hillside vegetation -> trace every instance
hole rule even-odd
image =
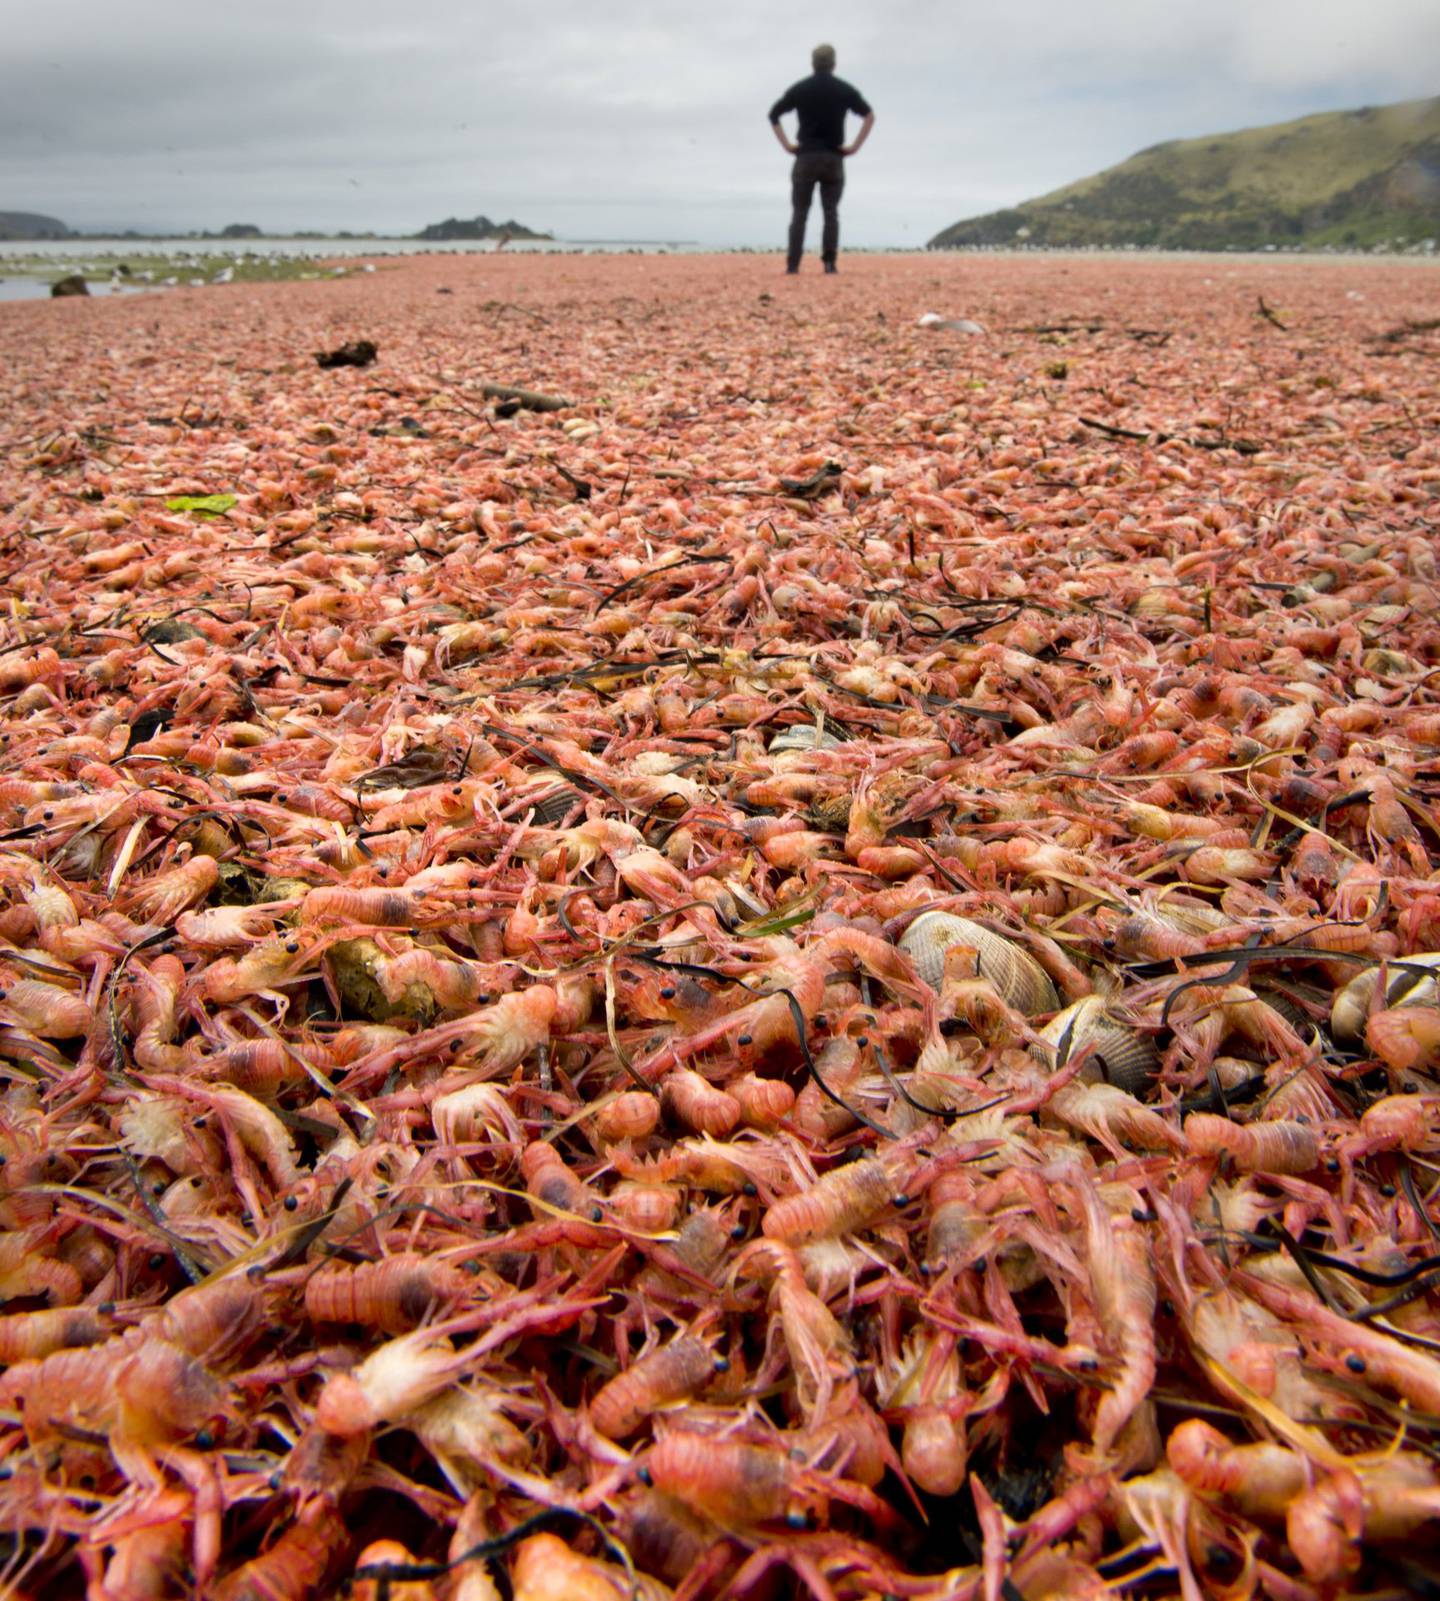
[[[953,224],[930,240],[931,249],[979,245],[1110,246],[1209,249],[1400,245],[1440,238],[1440,97],[1375,108],[1312,115],[1287,123],[1152,146],[1116,166],[1018,206]]]
[[[70,231],[67,226],[59,219],[45,215],[14,211],[0,211],[0,240],[20,240],[59,239],[69,237]]]

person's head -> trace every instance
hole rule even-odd
[[[812,50],[812,66],[815,71],[821,73],[834,73],[836,62],[836,53],[834,47],[829,44],[819,44]]]

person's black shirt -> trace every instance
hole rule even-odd
[[[856,88],[831,73],[817,73],[791,86],[771,108],[768,119],[775,125],[786,112],[797,111],[799,119],[797,146],[800,153],[840,150],[844,143],[844,124],[847,110],[863,117],[870,114],[871,108]]]

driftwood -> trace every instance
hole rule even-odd
[[[1160,431],[1148,431],[1129,429],[1080,415],[1077,419],[1083,426],[1112,437],[1140,441],[1158,445],[1176,441],[1195,449],[1216,450],[1231,449],[1242,455],[1257,455],[1264,447],[1257,442],[1241,439],[1232,439],[1223,436],[1217,439],[1204,439]]]
[[[540,411],[556,411],[572,407],[575,403],[569,399],[548,395],[509,385],[487,383],[480,386],[480,392],[485,398],[515,402],[515,407]]]
[[[329,369],[345,366],[364,367],[373,364],[377,357],[378,349],[374,342],[369,340],[359,340],[343,344],[332,351],[315,353],[314,359],[320,368]]]
[[[1408,320],[1378,336],[1379,342],[1383,344],[1397,343],[1414,336],[1426,334],[1440,330],[1440,318],[1415,321]]]

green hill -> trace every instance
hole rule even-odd
[[[70,237],[70,230],[61,220],[46,215],[7,211],[0,211],[0,240],[15,240],[60,239]]]
[[[481,240],[507,236],[517,240],[550,240],[553,235],[536,232],[512,219],[502,223],[493,222],[482,214],[471,221],[451,217],[440,223],[429,225],[413,237],[427,241]]]
[[[1157,248],[1221,249],[1284,246],[1359,248],[1440,238],[1440,97],[1375,108],[1311,115],[1292,122],[1152,146],[1116,166],[1014,208],[959,222],[933,237],[929,247],[1041,245],[1055,247],[1136,245]]]

